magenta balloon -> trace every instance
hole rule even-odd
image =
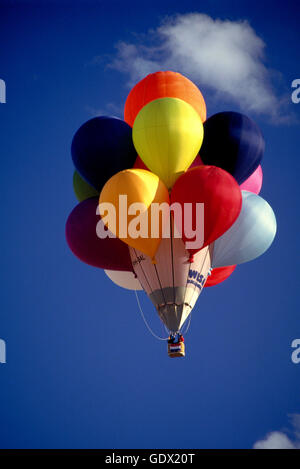
[[[133,271],[128,247],[124,242],[117,238],[98,238],[96,231],[96,227],[99,222],[102,223],[100,216],[96,214],[99,201],[98,197],[85,200],[78,204],[69,215],[66,224],[66,240],[72,252],[82,261],[92,266],[110,270],[129,271]]]
[[[258,195],[260,191],[262,186],[263,174],[261,165],[259,165],[255,171],[251,174],[251,176],[247,179],[240,185],[240,189],[248,191],[254,193]]]
[[[191,169],[195,167],[200,166],[204,164],[201,159],[200,155],[198,154],[190,166],[189,169]]]

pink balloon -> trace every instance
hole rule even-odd
[[[243,182],[240,186],[240,190],[244,190],[257,194],[259,194],[260,191],[262,186],[263,174],[261,166],[259,165],[256,170],[252,173],[250,177]]]

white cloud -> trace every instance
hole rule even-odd
[[[255,449],[300,449],[300,414],[294,414],[290,416],[291,422],[293,429],[291,432],[291,436],[287,436],[287,434],[283,432],[275,431],[268,434],[266,436],[264,439],[256,442],[253,447]]]
[[[278,432],[271,432],[262,440],[255,443],[254,448],[255,449],[296,449],[295,445],[293,443],[284,433]]]
[[[276,73],[267,68],[264,61],[265,44],[247,21],[234,21],[213,19],[207,15],[198,13],[190,13],[168,18],[155,30],[149,31],[142,44],[135,44],[122,42],[117,45],[117,55],[109,66],[130,75],[130,87],[146,75],[157,70],[172,70],[180,72],[187,76],[201,88],[201,86],[213,92],[216,97],[224,99],[239,105],[242,110],[266,115],[277,121],[283,117],[281,110],[282,98],[278,97],[272,85],[272,80]]]
[[[85,109],[88,114],[93,117],[102,116],[108,116],[120,118],[122,119],[123,117],[123,109],[121,105],[119,106],[112,102],[108,102],[105,107],[98,108],[98,107],[87,105]]]

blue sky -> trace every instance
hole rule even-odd
[[[7,85],[7,104],[0,104],[1,208],[1,295],[0,336],[7,344],[7,363],[0,366],[0,448],[250,448],[270,432],[281,431],[294,441],[296,436],[289,416],[300,414],[300,366],[291,362],[291,341],[300,337],[298,286],[299,121],[300,106],[291,102],[291,82],[300,75],[299,29],[300,9],[293,1],[254,2],[176,1],[150,2],[0,2],[0,77]],[[206,99],[208,115],[225,110],[238,110],[255,119],[265,136],[266,148],[263,162],[264,180],[261,194],[273,207],[278,223],[277,237],[269,251],[259,259],[239,267],[223,285],[205,290],[199,298],[186,339],[188,356],[183,360],[169,360],[163,343],[157,341],[148,333],[140,316],[133,293],[118,289],[101,271],[79,262],[68,249],[64,236],[65,220],[76,203],[72,188],[73,167],[70,152],[71,138],[81,124],[96,114],[120,115],[127,95],[140,70],[136,59],[143,59],[143,68],[166,64],[167,56],[174,60],[174,67],[195,81]],[[186,62],[176,55],[169,54],[170,40],[178,30],[171,28],[189,13],[200,13],[234,23],[246,19],[252,28],[241,27],[234,41],[237,45],[247,29],[249,50],[235,50],[252,61],[244,63],[253,70],[256,86],[248,92],[244,80],[239,79],[236,94],[229,86],[225,94],[221,82],[212,78],[213,87],[203,72],[203,57],[200,53],[201,71],[192,61],[201,51],[202,41],[189,36],[185,39],[191,48]],[[150,304],[143,298],[146,314],[159,334],[161,327]],[[262,92],[269,100],[261,109],[258,105]],[[197,15],[191,19],[197,31]],[[123,53],[132,50],[127,61]],[[169,17],[178,13],[177,22]],[[216,74],[223,73],[216,63]]]

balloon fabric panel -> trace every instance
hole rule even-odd
[[[137,155],[132,142],[132,130],[130,126],[120,119],[111,117],[102,116],[91,119],[82,125],[75,134],[72,143],[71,151],[74,165],[77,170],[82,177],[99,192],[110,177],[114,174],[124,169],[132,167],[136,159]]]
[[[206,107],[205,102],[201,93],[197,86],[187,78],[178,73],[170,71],[160,71],[149,75],[136,84],[130,92],[125,103],[124,116],[124,120],[131,126],[133,126],[135,118],[141,109],[147,104],[155,99],[168,97],[181,99],[195,108],[203,123],[206,118]]]

